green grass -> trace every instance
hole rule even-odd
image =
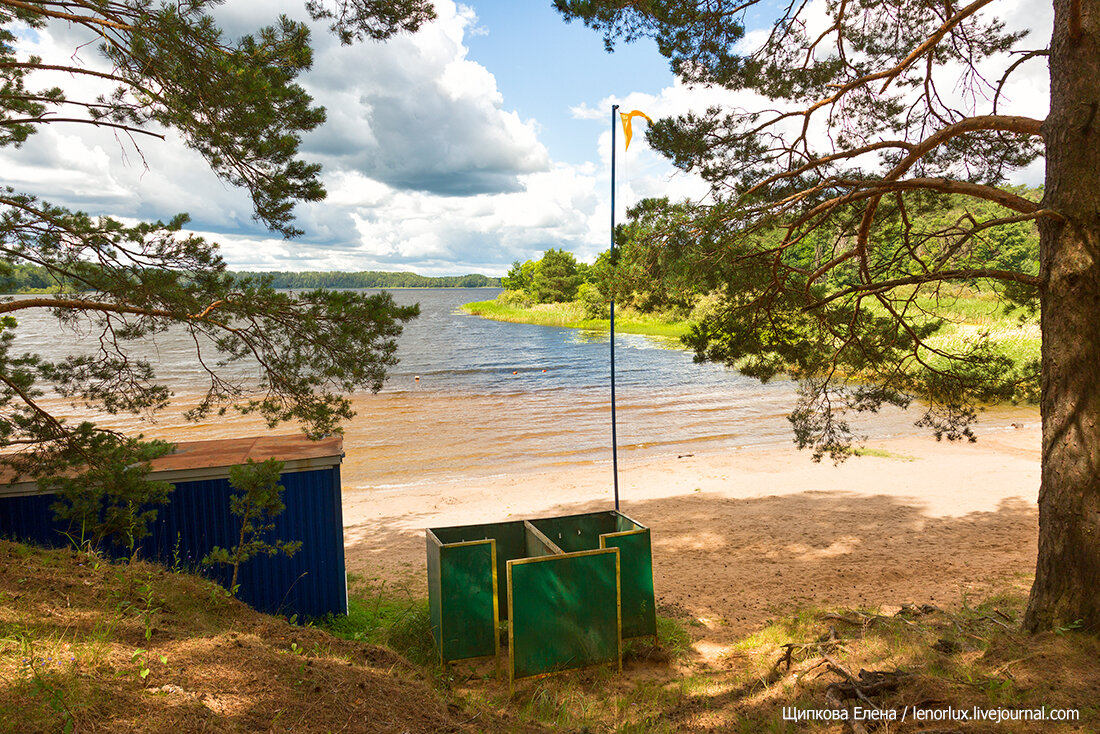
[[[657,616],[656,620],[659,646],[667,650],[672,659],[679,659],[690,651],[692,642],[690,633],[680,621],[669,617]]]
[[[313,732],[345,730],[356,721],[386,721],[394,731],[458,731],[461,712],[448,710],[448,692],[434,687],[427,603],[399,586],[353,582],[353,616],[330,620],[351,642],[328,634],[315,622],[302,626],[251,610],[210,580],[143,561],[120,565],[81,551],[36,548],[0,540],[0,734],[33,732],[287,730]],[[497,712],[486,712],[481,719],[492,731],[499,731]],[[383,641],[389,651],[368,641]]]
[[[347,615],[331,615],[320,621],[318,626],[343,639],[368,642],[386,646],[419,665],[432,666],[436,660],[431,633],[429,612],[427,600],[417,598],[404,587],[389,587],[383,582],[372,579],[366,580],[356,574],[348,573],[349,594]]]
[[[349,574],[350,614],[316,624],[351,642],[250,611],[209,581],[148,564],[114,565],[69,551],[46,551],[0,542],[0,732],[126,730],[233,728],[238,722],[203,705],[230,689],[250,698],[250,715],[266,729],[286,717],[296,731],[339,730],[348,720],[337,716],[343,705],[378,699],[381,714],[437,710],[435,722],[469,724],[472,731],[565,731],[665,733],[699,729],[750,733],[807,731],[807,726],[782,720],[782,707],[825,708],[828,687],[843,681],[831,661],[850,671],[903,672],[896,688],[872,693],[875,704],[887,710],[908,707],[1066,708],[1080,711],[1077,723],[997,731],[1043,732],[1100,731],[1095,692],[1100,686],[1100,636],[1073,624],[1036,636],[1018,629],[1030,581],[1025,575],[999,595],[964,602],[954,609],[776,609],[773,619],[741,634],[706,638],[724,653],[701,659],[691,641],[709,633],[692,625],[692,611],[677,618],[658,617],[658,648],[636,643],[619,676],[611,665],[508,685],[506,657],[439,668],[434,663],[426,604],[420,584],[385,582]],[[420,667],[410,669],[399,656],[366,642],[379,641]],[[169,684],[197,696],[192,701],[167,690]],[[320,710],[332,716],[319,724],[312,723]]]
[[[911,462],[915,461],[917,457],[893,452],[883,449],[861,447],[853,449],[853,453],[860,456],[870,456],[880,458],[892,459],[900,461]]]
[[[1020,364],[1039,359],[1041,345],[1038,316],[1025,314],[1021,309],[1006,315],[1003,303],[995,294],[962,287],[951,290],[943,289],[939,298],[917,297],[907,311],[914,323],[923,323],[934,317],[942,319],[944,323],[940,330],[926,341],[928,347],[954,354],[964,353],[981,335],[986,335],[999,351]],[[885,309],[877,302],[868,300],[864,302],[876,315],[886,315]],[[928,361],[935,366],[943,365],[944,358],[928,353]],[[899,299],[904,294],[895,294]]]
[[[493,320],[549,326],[608,331],[610,323],[608,319],[586,319],[582,305],[577,302],[538,304],[527,307],[505,304],[492,300],[465,304],[461,308],[462,312]],[[628,333],[677,338],[689,332],[691,323],[667,318],[659,314],[644,314],[629,308],[617,308],[616,313],[616,330],[622,333]]]
[[[926,321],[933,315],[945,321],[940,330],[925,341],[929,348],[955,354],[965,353],[977,339],[986,335],[999,351],[1021,364],[1038,359],[1040,354],[1040,336],[1037,316],[1023,317],[1021,311],[1006,315],[1002,302],[993,294],[959,287],[953,291],[946,291],[940,298],[918,297],[910,307],[908,314],[916,324]],[[463,312],[492,320],[560,327],[605,331],[609,329],[609,319],[588,319],[580,302],[541,304],[526,306],[494,300],[469,303],[460,307]],[[693,322],[658,313],[642,313],[628,307],[616,309],[616,330],[621,332],[675,338],[679,338],[690,331]],[[942,366],[945,359],[927,350],[924,356],[932,366]],[[876,302],[868,300],[864,302],[873,313],[885,315],[885,309]]]
[[[788,731],[778,719],[776,707],[822,708],[824,687],[840,677],[824,667],[823,651],[853,674],[865,669],[891,673],[899,670],[904,676],[898,688],[875,695],[877,705],[898,710],[929,699],[958,709],[1003,707],[1032,709],[1043,705],[1079,710],[1086,730],[1095,725],[1097,713],[1084,704],[1092,698],[1087,689],[1100,678],[1100,658],[1096,658],[1100,637],[1075,630],[1060,634],[1028,635],[1017,628],[1027,597],[1023,588],[1014,588],[972,606],[964,600],[961,609],[945,611],[932,607],[883,614],[874,609],[836,610],[804,609],[776,618],[728,647],[726,688],[735,690],[742,706],[736,711],[742,728],[731,731]],[[789,667],[777,664],[790,644],[795,644]],[[1024,731],[1076,731],[1046,725]],[[691,695],[715,698],[715,693],[704,689]],[[1033,685],[1038,679],[1047,685]]]
[[[607,668],[578,671],[522,684],[511,694],[505,681],[485,676],[456,681],[452,688],[471,715],[505,709],[520,721],[567,731],[664,733],[700,729],[751,733],[816,731],[820,728],[783,720],[782,708],[826,709],[828,686],[844,681],[832,661],[854,675],[864,670],[890,675],[900,672],[897,685],[871,694],[876,706],[899,712],[906,707],[971,709],[1052,707],[1080,710],[1081,719],[1068,727],[1045,725],[1020,731],[1092,731],[1100,720],[1100,711],[1093,703],[1093,687],[1100,679],[1100,637],[1080,630],[1029,636],[1017,627],[1027,597],[1023,585],[972,605],[964,602],[961,609],[909,608],[896,613],[870,609],[837,609],[805,608],[780,614],[748,634],[726,642],[726,654],[709,666],[675,657],[655,666],[653,658],[638,656],[625,663],[622,677]],[[661,647],[682,646],[685,654],[691,643],[685,620],[659,619]]]

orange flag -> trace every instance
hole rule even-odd
[[[645,118],[648,122],[652,124],[652,119],[644,113],[638,110],[627,113],[620,113],[625,137],[625,149],[628,149],[632,136],[632,117],[639,116]]]

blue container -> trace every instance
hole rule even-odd
[[[259,555],[240,565],[238,598],[261,611],[306,619],[329,614],[347,614],[347,599],[339,464],[343,455],[340,437],[312,443],[300,436],[267,436],[259,438],[179,443],[174,454],[154,461],[150,478],[174,483],[168,505],[157,508],[157,516],[141,546],[140,557],[168,564],[195,567],[214,545],[231,549],[239,539],[239,518],[230,514],[228,468],[251,458],[257,462],[273,457],[286,463],[281,478],[286,510],[274,520],[275,528],[268,540],[302,541],[301,549],[292,557]],[[0,536],[47,546],[69,546],[69,524],[55,520],[50,506],[56,501],[55,495],[38,493],[33,483],[0,485]],[[202,572],[228,587],[233,569],[221,565]]]

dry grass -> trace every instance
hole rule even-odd
[[[876,708],[907,720],[883,724],[864,723],[864,731],[880,734],[1032,732],[1100,732],[1100,637],[1074,629],[1034,636],[1017,631],[1017,623],[1025,598],[1020,588],[979,605],[952,610],[910,608],[883,614],[868,610],[808,610],[779,618],[708,657],[688,655],[668,662],[641,656],[625,663],[623,677],[598,669],[521,684],[510,699],[506,685],[488,675],[484,667],[467,666],[454,688],[466,708],[490,712],[510,708],[521,716],[560,731],[675,733],[679,732],[851,732],[846,724],[784,720],[784,709],[829,710],[831,697],[845,710]],[[1013,721],[933,722],[931,718],[948,709],[975,710],[1072,709],[1080,719],[1069,723]],[[839,687],[846,680],[840,669],[858,679],[862,671],[878,671],[896,678],[897,685],[868,693],[868,702],[846,698]],[[680,628],[702,633],[684,616]],[[925,720],[913,719],[918,708]]]
[[[337,639],[319,629],[291,625],[284,620],[253,611],[208,581],[151,564],[115,565],[68,551],[46,551],[0,540],[0,732],[124,732],[149,731],[200,732],[304,731],[309,732],[452,732],[509,730],[503,720],[480,717],[477,726],[450,707],[422,671],[395,653],[371,644]]]
[[[632,646],[620,675],[605,667],[522,683],[510,694],[503,663],[455,664],[445,671],[417,667],[388,649],[253,612],[204,579],[143,563],[119,566],[67,551],[45,551],[0,540],[0,732],[131,731],[459,732],[552,731],[593,732],[847,732],[845,725],[784,721],[784,709],[818,710],[855,704],[837,687],[864,670],[897,675],[896,686],[870,691],[862,706],[909,713],[908,721],[864,728],[877,734],[931,732],[1100,732],[1100,636],[1074,628],[1033,636],[1017,630],[1028,580],[978,605],[951,609],[807,610],[779,616],[750,634],[716,647],[683,608],[661,607],[660,647]],[[1077,710],[1077,722],[917,722],[911,711],[1044,708]],[[370,586],[378,600],[366,625],[374,630],[382,619],[407,620],[408,611],[381,614],[386,604],[403,611],[406,598],[392,600]]]

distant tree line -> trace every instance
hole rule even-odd
[[[500,287],[501,279],[478,274],[455,276],[428,277],[409,272],[386,272],[374,271],[352,272],[258,272],[242,271],[231,274],[239,277],[270,278],[272,288],[303,290],[319,288],[340,289],[367,288],[444,287],[466,288]],[[74,285],[60,282],[57,275],[42,267],[30,264],[16,264],[0,261],[0,293],[14,294],[48,292],[64,285],[70,289]]]
[[[56,277],[45,268],[37,265],[0,261],[0,293],[19,293],[38,292],[48,290],[59,285]]]
[[[272,278],[272,287],[279,289],[349,288],[465,288],[500,287],[501,279],[478,274],[430,277],[410,272],[392,272],[372,271],[350,272],[259,272],[241,271],[234,274],[240,277],[259,277],[264,276]]]

